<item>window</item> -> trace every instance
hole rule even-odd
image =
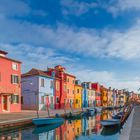
[[[76,104],[78,104],[78,99],[76,99]]]
[[[73,84],[75,84],[75,80],[73,80]]]
[[[19,103],[19,96],[17,95],[12,95],[11,98],[11,103]]]
[[[14,63],[12,63],[12,69],[14,70],[18,70],[18,64]]]
[[[66,99],[64,99],[64,104],[66,104]]]
[[[69,82],[69,78],[67,78],[67,82]]]
[[[50,88],[52,89],[54,86],[54,81],[52,79],[50,82]]]
[[[15,75],[11,75],[11,83],[14,83],[18,84],[19,82],[19,76]]]
[[[79,89],[77,89],[77,93],[79,93]]]
[[[59,97],[56,97],[56,103],[59,103]]]
[[[42,77],[41,82],[41,87],[44,87],[44,79]]]
[[[64,85],[64,91],[66,91],[67,87],[66,89],[66,85]]]
[[[41,96],[41,104],[44,104],[44,96]]]
[[[60,83],[56,82],[56,90],[59,90],[59,84]]]
[[[67,89],[68,94],[69,93],[69,89]]]
[[[24,104],[23,100],[23,96],[21,96],[21,104]]]
[[[74,91],[73,89],[73,93],[74,95]]]

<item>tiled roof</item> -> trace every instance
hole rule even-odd
[[[23,63],[20,61],[16,60],[6,57],[0,56],[0,58],[4,59],[18,63]]]
[[[51,78],[51,76],[50,76],[46,73],[43,71],[38,69],[32,68],[30,71],[24,74],[22,74],[22,77],[35,76],[33,75],[42,76],[46,76]]]

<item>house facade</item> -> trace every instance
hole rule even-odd
[[[82,93],[83,89],[82,91],[81,81],[77,80],[76,80],[75,84],[74,95],[74,108],[81,108],[82,104]]]
[[[103,107],[107,107],[108,105],[108,89],[103,86],[100,87],[101,93],[101,97],[102,105]]]
[[[55,108],[59,109],[60,108],[70,108],[70,106],[74,107],[74,95],[75,81],[76,77],[74,75],[67,73],[65,68],[60,65],[59,65],[52,68],[48,68],[48,70],[46,72],[50,75],[51,75],[53,71],[55,74],[55,79],[58,79],[57,82],[56,86],[58,86],[54,88],[60,88],[56,91],[58,92],[55,92],[54,96],[56,96],[53,98],[57,99],[55,101]]]
[[[9,112],[20,112],[21,110],[21,87],[20,83],[21,73],[21,62],[18,61],[7,57],[8,52],[2,51],[0,49],[0,113]]]
[[[92,85],[91,85],[94,90],[95,88],[96,95],[95,93],[96,102],[96,106],[101,106],[102,104],[101,100],[102,102],[101,97],[101,93],[100,84],[98,83],[92,83]]]
[[[66,79],[66,83],[67,93],[66,97],[67,101],[66,99],[67,103],[66,101],[66,107],[69,108],[70,108],[70,106],[74,108],[74,98],[75,94],[74,93],[75,85],[75,81],[76,77],[70,74],[66,73],[65,72]]]
[[[82,95],[82,107],[88,107],[88,87],[86,82],[83,82],[82,85],[83,90]]]
[[[96,89],[92,88],[92,83],[91,82],[87,82],[88,96],[88,107],[92,107],[95,106],[95,101],[96,103],[95,98],[95,90]]]
[[[115,104],[115,96],[117,96],[113,94],[116,94],[113,92],[115,91],[110,88],[112,87],[109,87],[108,92],[108,106],[115,106],[114,102]]]
[[[54,108],[54,78],[49,76],[48,74],[43,71],[36,69],[31,69],[30,71],[22,75],[22,82],[21,80],[22,88],[22,109],[37,110],[35,109],[42,110],[47,110],[49,108]]]

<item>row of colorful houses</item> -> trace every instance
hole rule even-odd
[[[0,112],[19,112],[23,109],[27,109],[34,110],[36,109],[41,110],[45,110],[48,108],[56,109],[65,108],[81,108],[86,107],[105,106],[117,106],[124,105],[130,95],[124,90],[117,90],[109,88],[104,87],[104,86],[94,82],[82,82],[77,79],[75,75],[68,73],[64,67],[60,65],[56,66],[53,68],[48,68],[45,70],[41,70],[34,68],[27,72],[28,73],[21,74],[21,62],[7,57],[7,52],[0,50]]]

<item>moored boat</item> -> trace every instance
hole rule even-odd
[[[96,111],[95,109],[87,109],[86,113],[88,116],[92,116],[95,115]]]
[[[108,120],[102,120],[101,122],[102,126],[107,127],[116,125],[120,125],[120,119],[112,119]]]
[[[57,128],[63,124],[63,122],[59,123],[58,123],[50,125],[41,126],[35,127],[35,128],[32,133],[35,134],[39,134],[47,132],[53,130]]]
[[[36,118],[32,119],[33,124],[35,124],[37,126],[45,125],[49,125],[53,124],[60,123],[64,122],[64,119],[62,118]]]

